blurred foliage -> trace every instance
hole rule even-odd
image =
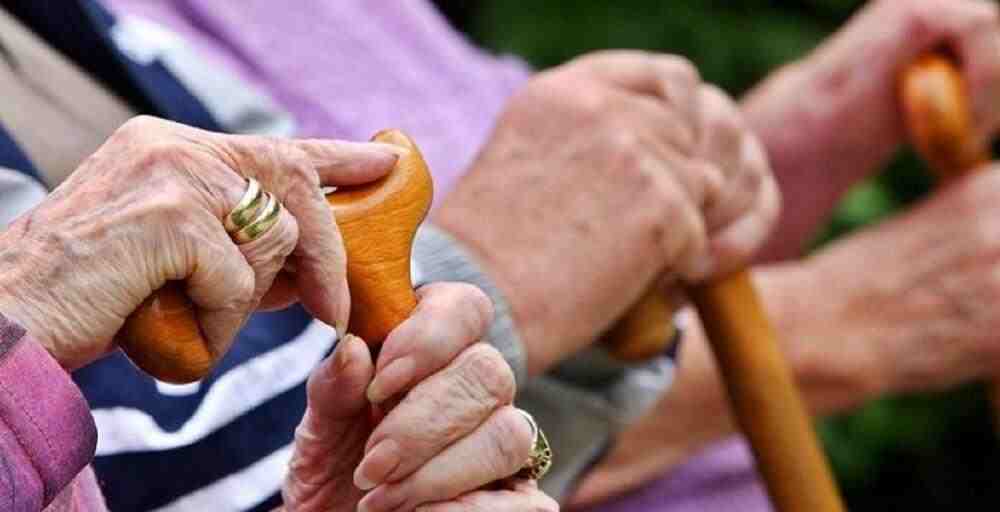
[[[704,77],[738,96],[779,66],[807,53],[844,22],[863,3],[857,0],[729,1],[724,0],[527,2],[488,0],[473,2],[439,0],[444,12],[477,43],[496,52],[517,54],[539,68],[556,65],[584,52],[605,48],[639,48],[682,54],[696,63]],[[964,510],[995,508],[1000,502],[1000,449],[991,425],[987,397],[979,385],[936,395],[884,398],[852,414],[824,421],[820,431],[852,510],[936,510],[946,507]],[[931,182],[918,159],[906,152],[882,173],[851,190],[816,241],[816,246],[902,209],[928,192]]]

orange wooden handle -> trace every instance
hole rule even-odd
[[[905,69],[899,81],[899,92],[904,121],[911,143],[917,151],[930,165],[933,171],[941,178],[946,179],[958,176],[971,171],[990,160],[989,148],[975,136],[968,90],[960,71],[950,59],[935,52],[921,57]]]
[[[349,329],[370,344],[379,345],[391,330],[405,319],[417,304],[410,277],[410,256],[415,233],[430,207],[433,191],[431,176],[420,152],[409,137],[398,131],[388,130],[376,134],[373,140],[396,145],[405,150],[392,171],[381,179],[366,185],[340,188],[327,196],[342,236],[348,259],[347,274],[352,300]],[[222,355],[212,352],[202,336],[193,304],[184,292],[182,283],[176,281],[168,283],[145,301],[126,321],[117,338],[124,351],[138,367],[160,380],[178,383],[193,382],[208,374]]]

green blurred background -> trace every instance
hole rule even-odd
[[[488,0],[475,1],[439,0],[438,4],[451,20],[477,43],[494,51],[519,55],[539,68],[556,65],[587,51],[605,48],[639,48],[682,54],[696,63],[704,78],[739,96],[780,65],[804,55],[840,26],[863,2],[851,0],[755,1],[724,1],[720,0],[535,2]],[[940,510],[945,507],[963,510],[995,510],[1000,501],[1000,445],[993,431],[986,396],[981,386],[971,385],[945,394],[890,397],[869,404],[853,414],[824,421],[820,431],[851,510]],[[931,184],[923,165],[906,150],[882,174],[856,186],[843,201],[822,233],[817,234],[815,246],[904,208],[928,192]]]

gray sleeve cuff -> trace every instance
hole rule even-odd
[[[598,347],[568,360],[545,376],[528,380],[522,342],[513,320],[509,304],[472,255],[444,230],[425,223],[418,231],[414,246],[413,263],[414,285],[419,285],[437,281],[458,281],[471,283],[479,287],[493,300],[496,313],[494,322],[488,333],[488,341],[500,351],[513,369],[518,383],[517,405],[529,411],[546,433],[555,453],[553,468],[540,485],[557,499],[563,500],[579,478],[601,454],[618,432],[647,410],[669,386],[673,376],[673,360],[666,356],[638,364],[622,364],[611,359]]]
[[[501,352],[512,368],[519,386],[525,382],[527,375],[525,357],[522,342],[513,320],[509,303],[471,254],[456,240],[443,230],[426,222],[417,232],[412,258],[414,283],[417,286],[437,281],[454,281],[470,283],[482,289],[494,303],[495,318],[487,334],[487,341]]]

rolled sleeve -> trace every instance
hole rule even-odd
[[[97,435],[96,428],[84,398],[65,370],[19,326],[0,315],[0,510],[41,510],[70,484],[91,459],[95,451]]]

